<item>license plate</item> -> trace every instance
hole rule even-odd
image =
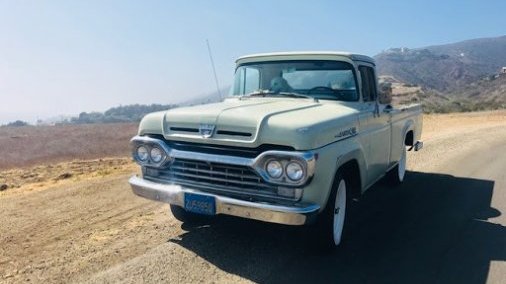
[[[211,196],[195,194],[191,193],[185,193],[184,198],[184,207],[187,211],[200,214],[211,215],[215,215],[216,211],[215,198]]]

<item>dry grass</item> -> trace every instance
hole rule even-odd
[[[47,189],[58,184],[74,183],[80,181],[96,178],[102,178],[113,174],[128,173],[133,173],[139,170],[137,166],[130,158],[102,158],[104,159],[83,160],[79,160],[35,166],[27,168],[12,169],[0,171],[0,197],[9,195]]]
[[[133,123],[123,124],[116,124],[65,125],[53,126],[0,127],[0,170],[38,165],[80,159],[95,159],[105,157],[122,157],[129,156],[129,140],[136,134],[137,128],[137,124]]]
[[[44,189],[58,183],[70,183],[84,179],[107,176],[113,173],[125,172],[134,172],[137,168],[131,160],[130,153],[129,140],[137,133],[137,124],[129,123],[127,124],[104,124],[14,127],[0,127],[0,187],[0,196],[7,194]]]

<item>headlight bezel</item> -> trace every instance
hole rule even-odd
[[[151,138],[147,137],[142,137],[145,138],[141,140],[139,139],[131,139],[132,149],[132,157],[139,165],[144,166],[156,167],[160,168],[165,166],[170,163],[171,159],[169,154],[170,150],[161,140]],[[138,149],[142,147],[147,150],[147,154],[148,158],[143,160],[139,158]],[[152,150],[157,149],[161,152],[161,157],[158,161],[153,158]]]
[[[291,187],[298,187],[307,183],[312,177],[314,173],[316,157],[314,153],[310,152],[298,152],[276,151],[267,151],[258,156],[255,160],[253,167],[262,178],[269,183]],[[301,178],[295,180],[287,176],[287,166],[292,163],[295,163],[301,166],[302,172]],[[282,165],[282,174],[277,178],[270,175],[267,171],[267,165],[273,161],[276,161]]]

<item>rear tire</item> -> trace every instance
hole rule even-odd
[[[387,174],[387,179],[390,184],[394,186],[398,186],[399,185],[403,182],[405,177],[406,167],[407,153],[406,148],[403,144],[403,149],[400,160],[399,161],[395,167],[390,170]]]

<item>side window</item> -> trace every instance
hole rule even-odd
[[[359,71],[361,75],[362,82],[361,86],[362,88],[363,100],[366,102],[371,101],[375,101],[376,99],[377,93],[375,80],[375,76],[373,68],[365,66],[359,66]]]

